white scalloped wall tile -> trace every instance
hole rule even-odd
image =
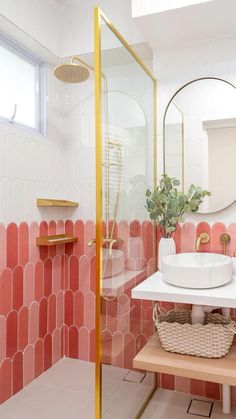
[[[57,81],[52,75],[52,68],[48,69],[48,103],[47,107],[48,125],[47,137],[4,123],[0,123],[0,219],[2,223],[7,224],[11,222],[19,223],[23,221],[29,222],[43,220],[60,219],[65,220],[69,218],[75,220],[79,218],[86,219],[95,217],[95,191],[94,170],[95,166],[94,153],[94,111],[86,121],[86,128],[83,128],[83,139],[81,127],[84,123],[84,117],[77,111],[83,98],[82,109],[89,113],[92,108],[93,96],[89,97],[86,104],[86,85],[82,89],[84,95],[81,99],[79,88],[68,90],[66,85]],[[36,208],[36,199],[41,197],[67,199],[79,202],[80,206],[76,209],[52,208]],[[92,91],[92,81],[88,85],[90,89],[89,96]],[[66,105],[69,96],[70,106]]]

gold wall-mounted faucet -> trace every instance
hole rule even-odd
[[[103,245],[107,245],[109,250],[108,251],[109,256],[113,255],[112,254],[112,250],[113,246],[118,244],[122,242],[122,240],[118,238],[116,239],[111,238],[107,237],[106,237],[102,239],[102,243]],[[92,239],[87,242],[87,246],[90,247],[94,244],[96,243],[96,239]]]
[[[195,247],[196,251],[199,251],[201,243],[204,243],[205,244],[209,242],[210,238],[208,233],[204,232],[200,234],[196,239]]]
[[[225,233],[221,234],[220,238],[220,242],[222,246],[223,250],[223,254],[226,255],[226,248],[228,243],[230,242],[231,238],[229,234]]]

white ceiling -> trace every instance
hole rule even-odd
[[[164,49],[217,38],[222,38],[236,36],[236,0],[214,0],[208,2],[159,13],[151,14],[145,16],[134,18],[135,22],[145,35],[146,40],[154,47]]]

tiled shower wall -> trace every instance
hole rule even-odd
[[[0,224],[0,246],[1,250],[0,267],[0,404],[12,396],[64,356],[95,362],[95,247],[87,247],[87,241],[95,237],[95,224],[91,221],[84,222],[80,220],[73,222],[69,220],[65,222],[55,221],[28,224],[24,221],[18,225],[11,223],[6,227]],[[120,288],[119,296],[114,301],[103,301],[103,321],[106,338],[104,349],[104,362],[126,368],[132,368],[132,359],[152,334],[152,303],[131,300],[131,288],[152,272],[153,244],[153,228],[151,222],[137,223],[120,222],[115,229],[115,235],[123,238],[122,249],[127,252],[126,244],[129,237],[142,237],[145,249],[145,258],[147,262],[147,268],[134,274],[131,281]],[[36,237],[40,235],[59,234],[64,232],[78,236],[78,243],[49,247],[36,247]]]
[[[66,354],[74,357],[75,353],[82,359],[93,360],[94,320],[94,304],[95,300],[93,275],[89,265],[94,265],[94,259],[84,247],[84,243],[93,231],[94,224],[90,222],[84,223],[80,221],[73,224],[72,222],[54,221],[48,223],[44,221],[39,224],[34,222],[29,225],[24,222],[19,225],[12,223],[6,227],[0,226],[1,269],[0,282],[0,397],[1,403],[17,392]],[[36,237],[40,235],[67,233],[73,231],[79,239],[75,246],[69,244],[61,246],[38,248],[35,243]],[[67,288],[75,290],[75,306],[71,299],[71,295]],[[72,326],[68,332],[69,350],[68,354],[66,348],[68,325]],[[82,299],[80,293],[78,289],[82,289]],[[78,324],[79,329],[74,330]]]
[[[0,286],[0,332],[1,336],[0,355],[1,364],[0,371],[0,401],[2,402],[25,386],[63,356],[93,361],[95,354],[95,263],[94,248],[87,248],[87,241],[96,234],[93,221],[79,222],[66,221],[33,223],[10,224],[6,227],[0,226],[1,267]],[[133,276],[132,280],[123,286],[115,299],[104,301],[103,308],[103,335],[104,363],[132,369],[132,359],[152,334],[152,302],[131,300],[131,289],[152,272],[152,226],[150,222],[128,224],[122,221],[116,228],[116,234],[124,239],[123,249],[129,237],[142,237],[145,247],[145,257],[147,262],[147,268]],[[187,221],[174,235],[178,252],[194,251],[195,236],[206,230],[210,235],[210,243],[202,246],[201,251],[222,252],[219,240],[220,234],[227,231],[232,237],[227,253],[231,256],[236,247],[236,223],[227,227],[221,223],[216,223],[212,227],[203,222],[196,225]],[[220,385],[162,374],[159,377],[159,385],[164,388],[186,392],[196,395],[220,399]],[[64,231],[78,236],[78,243],[39,249],[35,244],[35,238],[39,235],[62,233]],[[162,303],[166,308],[173,308],[173,303]]]

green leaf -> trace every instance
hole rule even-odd
[[[186,193],[179,191],[177,187],[181,184],[178,179],[169,177],[166,173],[161,178],[158,186],[153,191],[148,187],[146,191],[146,203],[145,207],[149,213],[150,219],[155,223],[159,225],[165,237],[170,237],[171,235],[176,229],[177,223],[185,221],[183,216],[185,212],[197,212],[201,203],[204,201],[205,196],[211,196],[210,192],[206,190],[202,190],[199,186],[191,185]]]

